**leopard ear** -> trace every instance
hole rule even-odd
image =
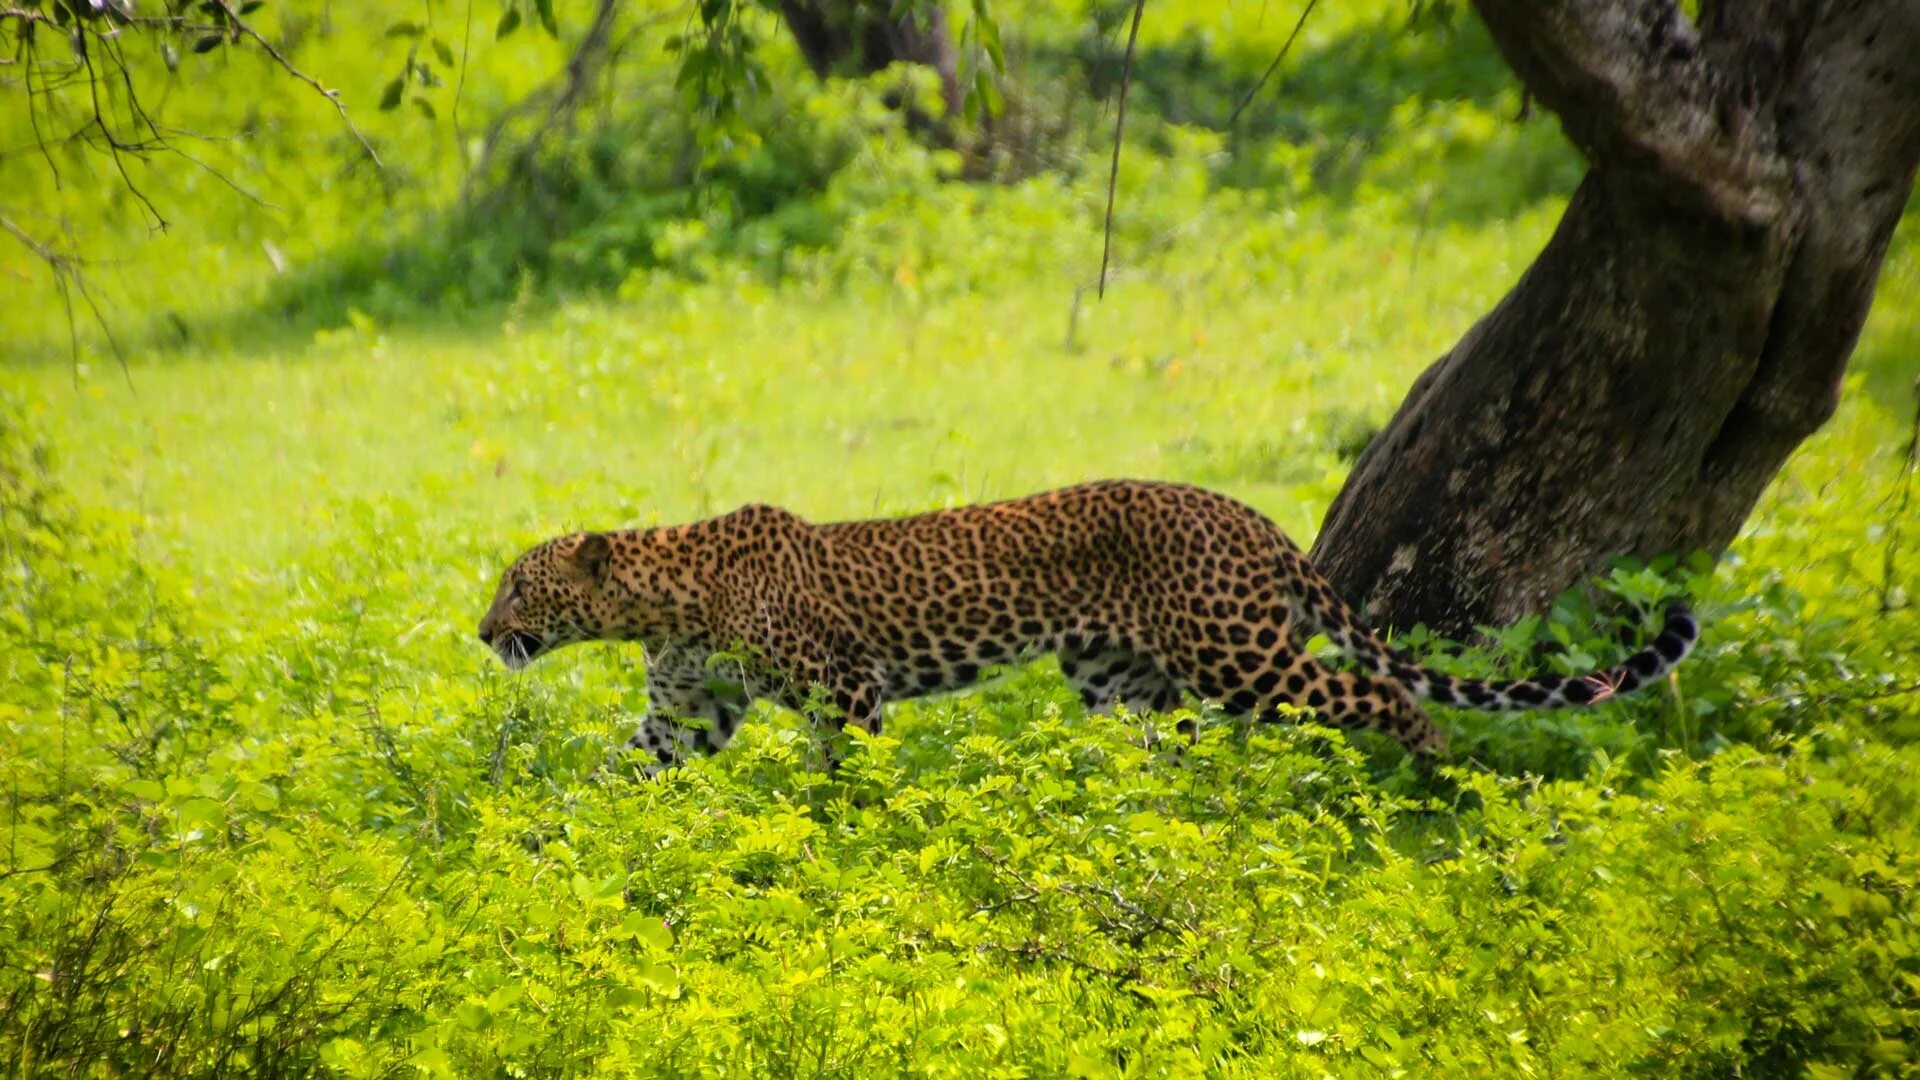
[[[596,581],[603,581],[607,575],[612,554],[612,546],[609,537],[602,533],[584,533],[577,541],[568,556],[575,566]]]

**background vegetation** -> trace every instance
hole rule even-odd
[[[383,4],[260,9],[256,22],[344,95],[386,165],[376,171],[326,102],[244,51],[188,55],[164,81],[169,122],[224,138],[192,150],[270,208],[177,158],[129,164],[166,231],[100,159],[57,147],[46,169],[22,98],[0,106],[0,172],[10,205],[86,250],[125,361],[93,330],[71,348],[61,298],[30,252],[5,248],[0,432],[0,1060],[17,1075],[427,1074],[1474,1075],[1911,1075],[1920,1013],[1920,715],[1914,446],[1920,267],[1911,218],[1896,240],[1839,417],[1800,451],[1719,567],[1619,568],[1610,588],[1631,600],[1682,580],[1707,618],[1706,645],[1665,689],[1578,715],[1441,718],[1462,760],[1437,776],[1317,728],[1241,730],[1219,719],[1180,761],[1140,750],[1138,719],[1085,717],[1046,663],[969,694],[906,706],[829,781],[796,718],[769,710],[724,753],[652,784],[587,779],[645,704],[632,649],[567,651],[510,678],[471,636],[501,564],[524,544],[564,529],[677,522],[759,499],[821,519],[914,511],[1114,474],[1191,480],[1243,497],[1307,540],[1359,447],[1420,369],[1506,289],[1543,241],[1580,170],[1549,119],[1534,118],[1472,19],[1383,1],[1317,11],[1278,78],[1232,118],[1292,26],[1292,10],[1203,1],[1147,10],[1120,183],[1116,281],[1094,298],[1121,11],[1067,1],[1002,14],[1008,100],[991,151],[927,149],[866,84],[812,82],[772,25],[751,24],[768,77],[726,117],[692,107],[669,45],[688,15],[663,5],[629,13],[614,88],[548,138],[468,184],[478,136],[558,67],[565,44],[528,27],[496,41],[499,9],[437,9],[417,34],[392,35]],[[1580,596],[1461,653],[1412,637],[1459,671],[1579,668],[1618,654],[1617,628]],[[467,59],[387,112],[376,106],[410,47]]]

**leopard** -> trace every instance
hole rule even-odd
[[[1434,669],[1372,631],[1280,527],[1244,502],[1200,487],[1160,481],[1106,479],[1038,494],[899,517],[815,524],[774,505],[754,504],[685,525],[562,534],[526,550],[506,568],[477,631],[481,641],[512,671],[566,645],[597,641],[637,642],[643,652],[647,706],[626,746],[651,773],[727,747],[757,699],[804,711],[830,735],[849,725],[878,735],[886,703],[964,690],[992,673],[1051,654],[1089,712],[1166,715],[1189,703],[1263,721],[1309,717],[1329,727],[1383,733],[1423,760],[1445,759],[1448,743],[1421,703],[1489,711],[1543,710],[1587,706],[1656,683],[1695,648],[1700,627],[1684,601],[1670,602],[1654,639],[1619,664],[1583,675],[1548,673],[1507,680],[1466,679]]]

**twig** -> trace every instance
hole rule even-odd
[[[117,66],[126,92],[126,101],[129,117],[136,126],[143,124],[154,138],[164,146],[164,137],[145,107],[141,104],[133,84],[130,67],[125,59],[124,49],[112,37],[102,36],[101,40]]]
[[[1143,14],[1145,0],[1136,0],[1125,56],[1121,84],[1118,95],[1116,124],[1103,236],[1103,248],[1100,273],[1098,281],[1098,296],[1103,298],[1110,258],[1113,218],[1128,92],[1130,86],[1138,32]]]
[[[450,118],[455,137],[456,150],[466,165],[466,140],[460,120],[460,108],[464,87],[465,75],[468,68],[473,17],[473,0],[467,0],[460,67],[456,80],[456,87],[452,102]]]
[[[207,163],[174,145],[169,144],[168,150],[204,171],[244,198],[265,209],[279,211],[282,207],[267,200]]]
[[[70,258],[37,240],[6,216],[0,214],[0,229],[8,232],[40,258],[56,268],[63,271],[70,262]]]
[[[1279,52],[1260,78],[1235,108],[1229,119],[1228,126],[1231,127],[1276,70],[1287,55],[1317,3],[1317,0],[1309,0]]]
[[[1816,694],[1790,693],[1777,694],[1754,700],[1752,705],[1770,705],[1797,698],[1823,705],[1838,703],[1852,704],[1884,700],[1890,698],[1916,694],[1920,694],[1920,681],[1880,689],[1865,693],[1832,692]]]
[[[64,186],[62,177],[41,132],[32,84],[32,72],[33,66],[30,62],[23,73],[23,79],[27,92],[27,110],[36,143],[54,180],[55,190],[62,190]],[[68,141],[78,137],[86,128],[82,127],[69,136]]]
[[[1884,614],[1893,611],[1892,600],[1895,572],[1903,535],[1902,523],[1907,521],[1916,473],[1920,473],[1920,379],[1914,384],[1915,413],[1902,471],[1901,488],[1897,506],[1891,517],[1892,526],[1883,555],[1883,579],[1880,591],[1880,611]]]
[[[471,201],[476,177],[486,178],[510,123],[543,107],[546,114],[526,140],[512,150],[508,169],[509,177],[530,163],[557,124],[570,127],[582,96],[616,52],[611,37],[618,6],[617,0],[600,0],[592,23],[563,68],[563,77],[556,77],[499,113],[483,138],[479,160],[473,164],[462,187],[462,202]],[[636,33],[678,12],[673,11],[649,18],[633,29]]]
[[[1420,214],[1409,263],[1409,275],[1417,275],[1420,257],[1427,237],[1433,200],[1433,192],[1431,187],[1423,188],[1420,206]]]
[[[74,35],[75,48],[86,68],[95,124],[107,143],[111,157],[125,185],[143,205],[153,220],[158,231],[164,232],[169,224],[150,199],[134,183],[121,158],[122,150],[135,151],[137,147],[123,144],[111,130],[101,109],[98,92],[99,81],[94,69],[90,51],[85,47],[86,35],[82,33]]]
[[[354,123],[345,105],[340,99],[338,91],[330,90],[292,64],[273,44],[242,20],[227,0],[214,0],[239,32],[250,38],[289,74],[308,85],[334,105],[346,127],[360,144],[377,167],[384,168],[384,164],[372,145]]]
[[[53,872],[61,868],[67,860],[64,859],[38,866],[13,868],[0,872],[0,882],[18,875]]]
[[[0,229],[11,235],[46,264],[55,276],[56,285],[60,290],[69,325],[70,345],[77,378],[79,355],[79,342],[71,298],[71,291],[78,291],[92,312],[115,355],[124,377],[131,389],[132,383],[125,355],[87,285],[78,259],[38,240],[5,215],[0,214]]]

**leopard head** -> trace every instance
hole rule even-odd
[[[528,549],[503,573],[491,605],[478,628],[479,637],[511,669],[517,670],[559,646],[606,637],[616,606],[618,584],[612,580],[613,540],[604,533],[582,533],[557,538]]]

